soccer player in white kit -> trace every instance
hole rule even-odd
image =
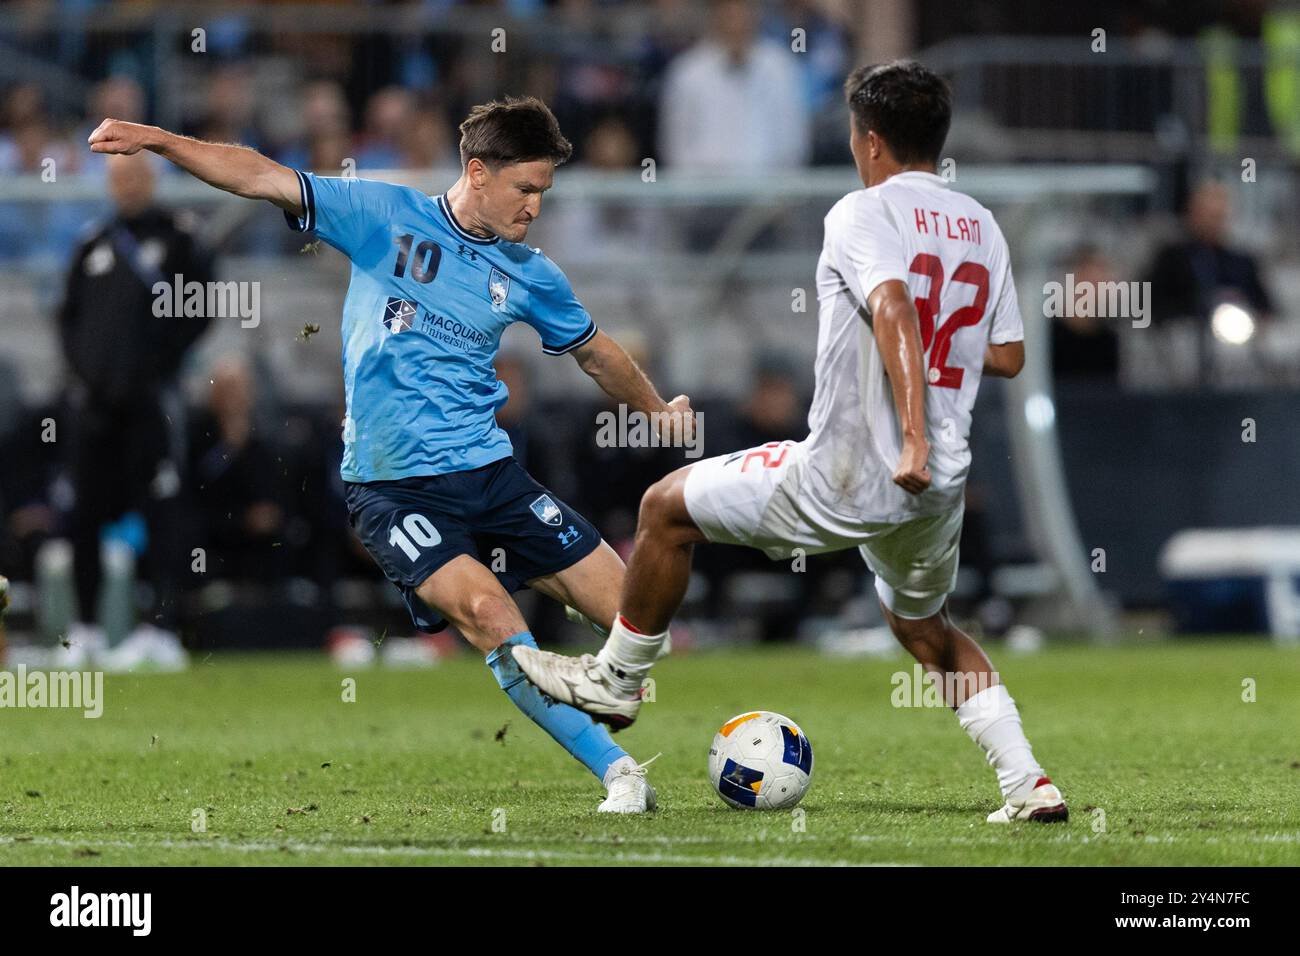
[[[884,614],[899,641],[943,687],[945,699],[995,769],[1005,803],[988,822],[1063,821],[1069,817],[1064,799],[1034,758],[1015,704],[979,645],[954,625],[944,608],[957,576],[972,410],[982,374],[1014,377],[1024,365],[1023,329],[1005,240],[991,212],[935,174],[952,115],[949,90],[940,77],[913,61],[856,69],[845,84],[851,115],[850,146],[865,189],[849,193],[828,212],[817,276],[819,308],[815,392],[805,441],[780,441],[688,465],[651,486],[644,496],[618,614],[600,654],[573,658],[521,647],[513,651],[525,674],[543,692],[618,728],[636,720],[642,685],[687,588],[693,544],[710,541],[759,548],[774,559],[857,547],[873,573]]]

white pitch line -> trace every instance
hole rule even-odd
[[[589,862],[690,864],[724,866],[776,865],[806,867],[910,866],[905,863],[861,863],[843,860],[811,860],[777,856],[760,860],[729,855],[714,856],[654,853],[628,853],[611,847],[612,854],[586,852],[479,847],[452,848],[438,847],[309,844],[297,842],[236,842],[221,840],[183,841],[167,840],[136,842],[121,840],[108,841],[95,839],[79,841],[40,837],[20,841],[10,837],[0,838],[0,845],[19,843],[77,849],[105,847],[132,850],[157,849],[180,850],[224,850],[249,853],[279,853],[285,851],[310,854],[335,852],[354,855],[462,857],[490,859],[561,860],[577,860]]]
[[[1175,834],[1144,834],[1143,840],[1147,843],[1186,843],[1196,845],[1219,843],[1234,844],[1300,843],[1300,832],[1273,834],[1252,834],[1222,838],[1212,833],[1201,839]],[[1008,839],[994,836],[981,837],[933,835],[929,836],[911,834],[905,837],[896,837],[883,834],[852,834],[847,837],[850,841],[859,843],[920,842],[967,845],[1009,847]],[[1082,834],[1063,833],[1034,839],[1025,846],[1033,846],[1049,843],[1076,843],[1081,846],[1096,844],[1126,836],[1123,829],[1114,831],[1113,837],[1110,833]]]
[[[0,836],[0,845],[29,844],[67,848],[106,847],[130,850],[156,849],[173,850],[226,850],[239,853],[278,853],[286,851],[308,854],[338,853],[357,856],[432,857],[463,857],[475,859],[562,860],[590,862],[691,864],[722,866],[782,865],[806,867],[827,866],[913,866],[908,863],[808,859],[777,854],[761,859],[724,854],[701,855],[629,851],[624,846],[700,846],[724,844],[790,849],[802,843],[819,844],[817,836],[767,838],[751,836],[737,837],[637,835],[622,836],[617,843],[597,835],[567,838],[592,849],[570,851],[517,847],[391,846],[287,841],[173,840],[138,841],[89,839],[79,841],[45,837],[23,840]],[[892,843],[919,844],[931,846],[954,845],[1008,847],[1006,836],[912,835],[845,834],[851,842],[861,844]],[[1203,840],[1175,834],[1144,835],[1144,844],[1300,844],[1300,832],[1230,836],[1207,834]],[[1110,841],[1107,835],[1060,833],[1025,845],[1055,844],[1100,845]],[[1114,842],[1119,843],[1125,834],[1117,831]]]

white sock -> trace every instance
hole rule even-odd
[[[638,766],[635,760],[631,756],[625,755],[612,763],[604,774],[603,781],[604,786],[608,789],[612,781],[619,776],[625,767],[629,771]]]
[[[643,681],[657,657],[660,649],[669,632],[653,635],[640,634],[626,627],[621,614],[616,616],[605,644],[596,657],[611,671],[611,682],[616,689],[630,696],[639,692]]]
[[[985,752],[989,763],[994,767],[1002,793],[1007,799],[1023,797],[1031,791],[1039,778],[1046,775],[1043,769],[1034,759],[1030,745],[1024,734],[1018,709],[1005,686],[998,684],[968,698],[956,711],[960,725]]]

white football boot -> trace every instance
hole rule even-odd
[[[543,693],[555,700],[573,706],[616,731],[631,725],[637,717],[641,703],[640,690],[632,697],[624,697],[610,681],[611,675],[605,666],[594,655],[586,654],[579,657],[565,656],[522,645],[512,647],[513,656],[528,680]]]
[[[661,755],[657,755],[649,760],[634,767],[623,767],[617,775],[610,781],[606,798],[598,807],[598,812],[628,814],[642,813],[654,811],[657,807],[656,792],[646,779],[646,767]]]
[[[1061,793],[1048,777],[1039,777],[1031,792],[1025,797],[1019,800],[1008,800],[1003,807],[988,815],[987,823],[1007,824],[1016,821],[1029,821],[1043,823],[1068,821],[1068,809]]]

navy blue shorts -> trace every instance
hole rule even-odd
[[[344,482],[351,526],[386,575],[400,590],[418,630],[440,631],[447,622],[416,595],[416,588],[438,569],[458,555],[467,554],[491,569],[510,594],[523,588],[527,581],[566,569],[591,553],[600,544],[600,535],[588,521],[538,483],[511,456],[477,469],[449,474],[364,483]]]

